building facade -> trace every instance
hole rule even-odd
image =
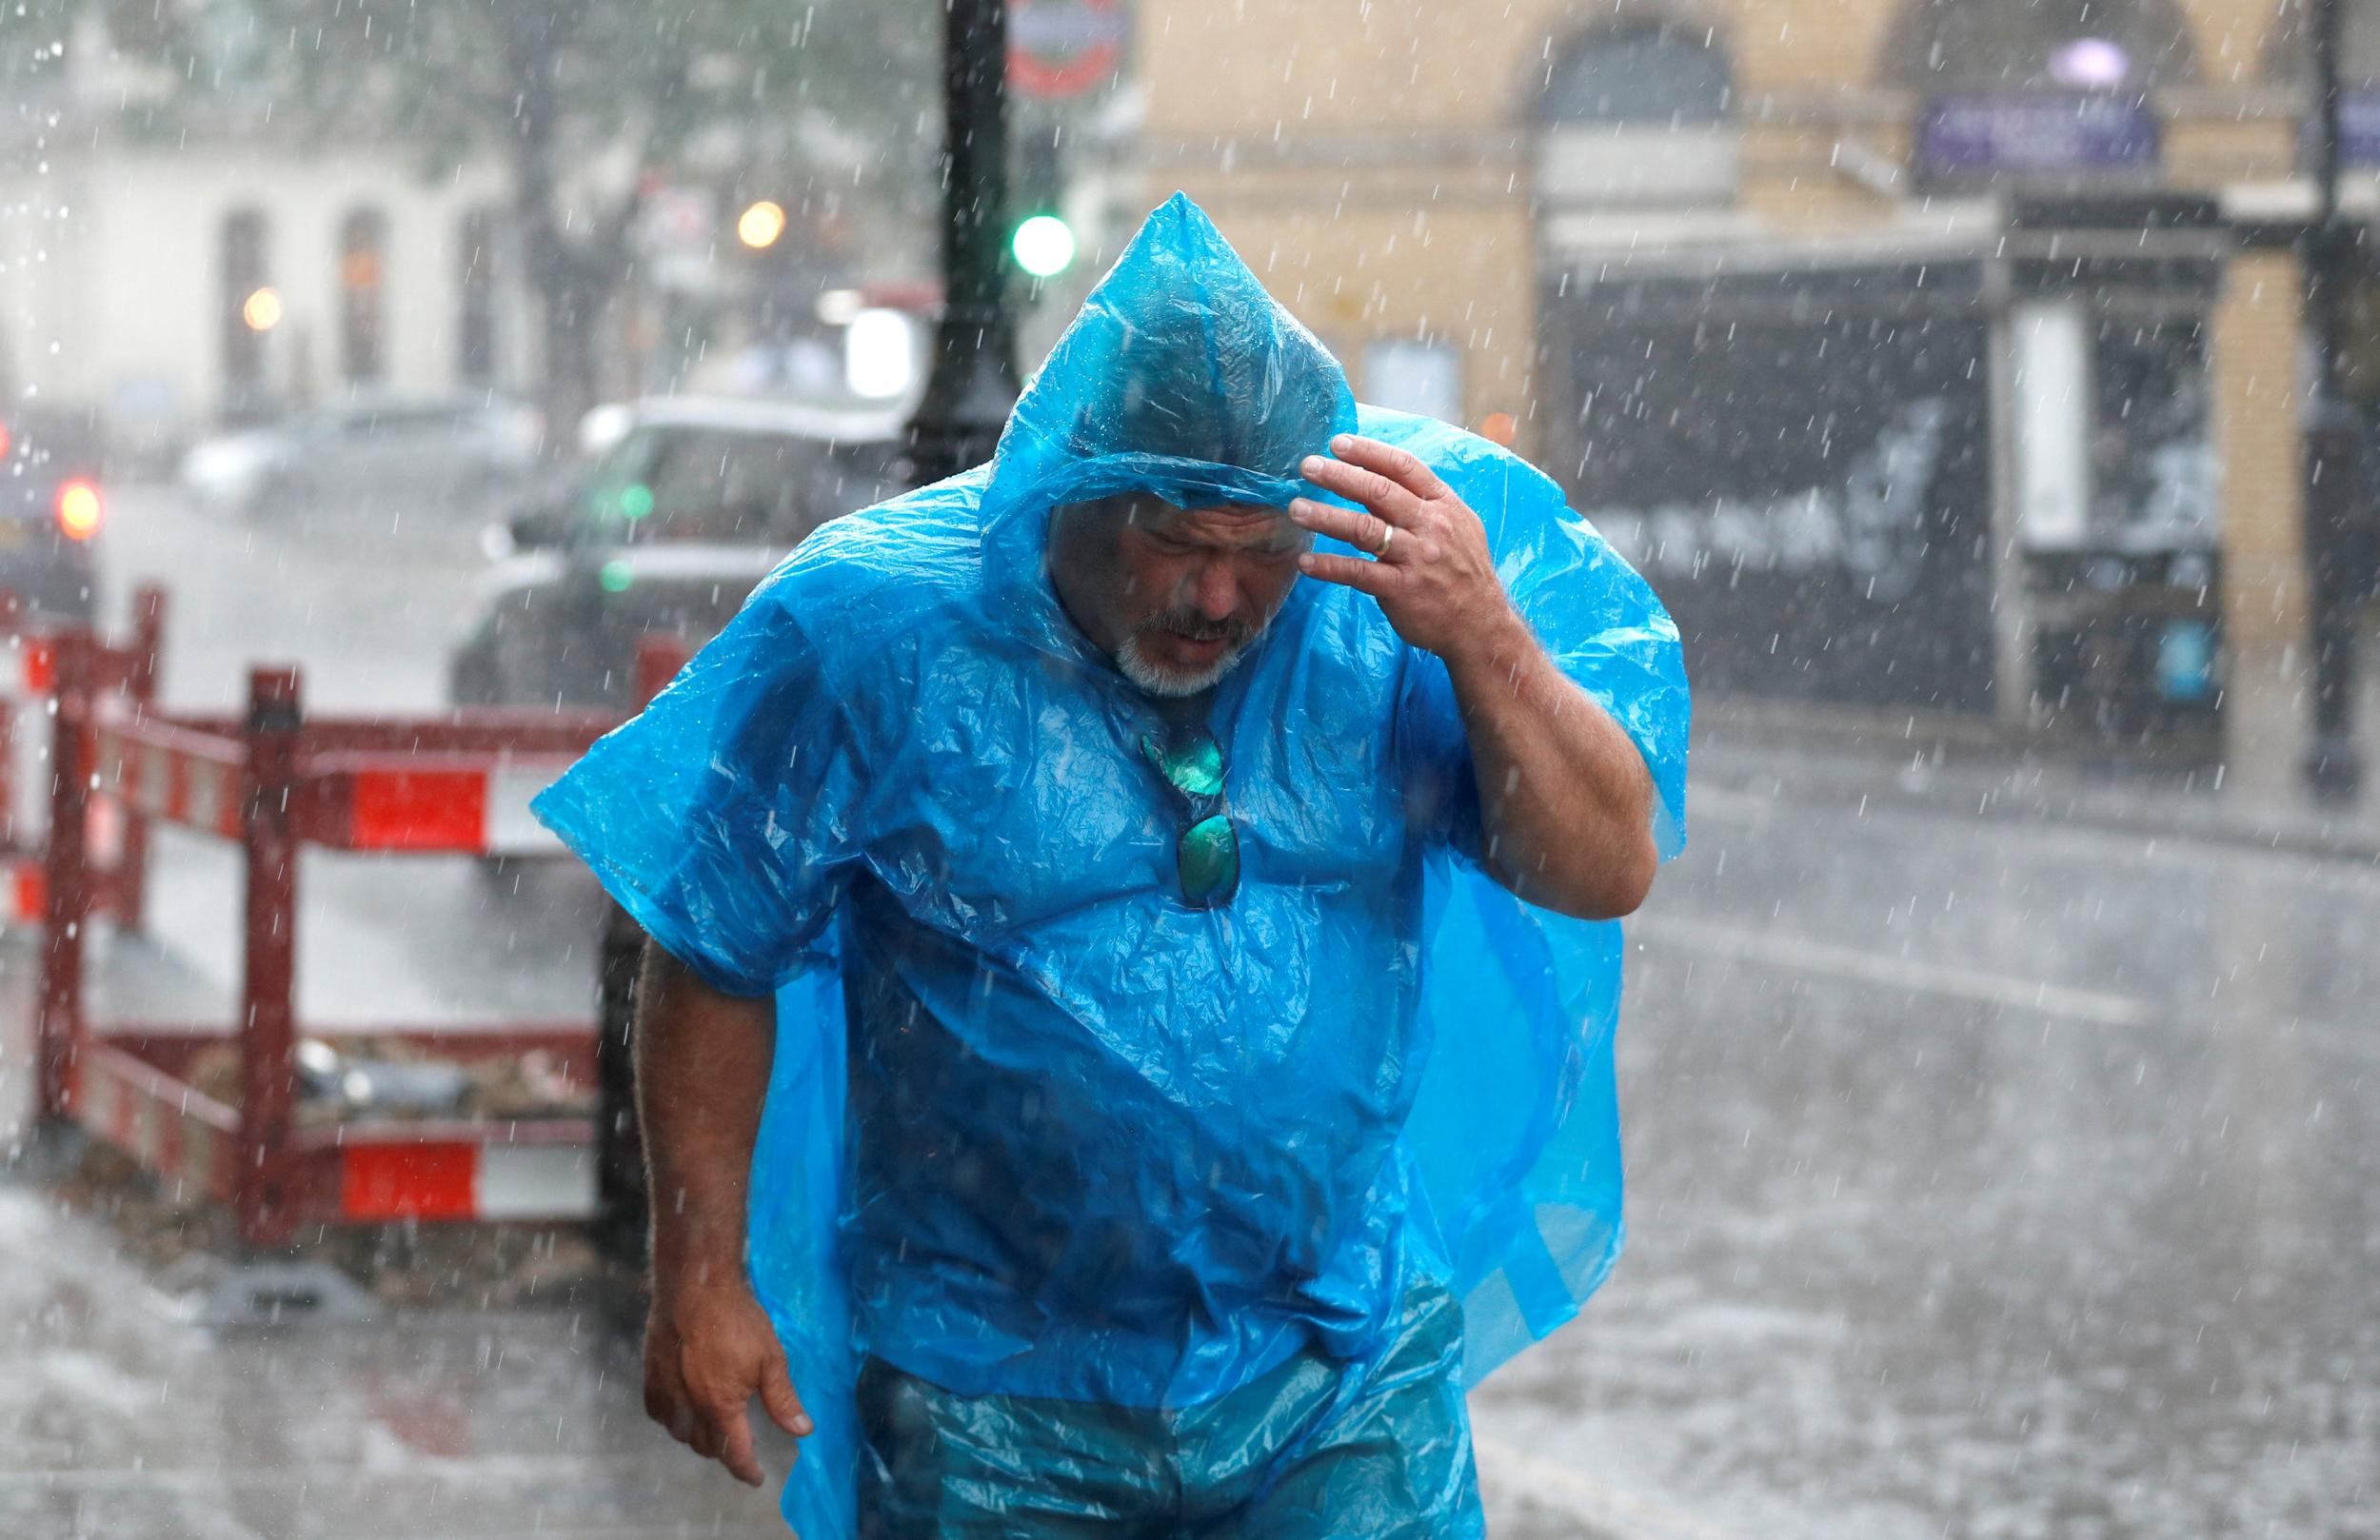
[[[59,76],[48,98],[12,116],[0,158],[0,381],[11,391],[96,412],[118,454],[164,451],[201,433],[350,390],[404,392],[521,386],[528,364],[517,264],[510,259],[505,180],[494,167],[468,164],[433,176],[409,148],[315,144],[265,119],[266,103],[167,131],[144,128],[122,104],[147,82],[109,64],[96,25],[81,30],[92,66]]]
[[[1698,641],[1697,673],[1724,691],[2214,743],[2224,696],[2251,671],[2298,667],[2305,624],[2298,460],[2303,279],[2285,228],[2313,207],[2300,154],[2308,49],[2298,7],[2264,0],[1498,0],[1497,4],[1338,0],[1276,7],[1143,0],[1132,61],[1144,107],[1136,161],[1142,198],[1186,188],[1348,365],[1360,397],[1470,421],[1512,411],[1527,450],[1650,575]],[[2348,207],[2370,212],[2380,148],[2380,4],[2349,0]]]

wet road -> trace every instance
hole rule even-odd
[[[1620,1066],[1632,1183],[1630,1252],[1584,1318],[1475,1397],[1484,1479],[1499,1535],[1974,1537],[2380,1536],[2380,875],[2346,864],[1908,808],[1781,802],[1735,754],[1696,791],[1693,846],[1636,926]],[[323,1537],[772,1533],[767,1505],[701,1472],[643,1423],[634,1395],[570,1311],[389,1321],[335,1334],[214,1340],[107,1258],[101,1233],[55,1218],[32,1189],[0,1187],[0,1535]],[[168,694],[179,704],[234,700],[245,632],[307,658],[317,702],[348,709],[434,702],[439,648],[468,583],[467,540],[250,542],[152,499],[123,498],[113,531],[120,568],[171,573],[179,594]],[[580,1009],[591,903],[565,873],[503,899],[458,863],[422,862],[403,878],[310,858],[302,987],[315,1015]],[[228,981],[229,859],[176,841],[161,853],[169,937],[211,979]]]
[[[1652,1533],[1783,1536],[2380,1535],[2380,1022],[2372,1007],[2380,878],[2352,867],[2049,827],[1793,806],[1733,788],[1701,797],[1692,849],[1640,923],[1620,1063],[1632,1180],[1630,1249],[1606,1292],[1551,1351],[1520,1360],[1478,1399],[1481,1437],[1548,1459],[1542,1486],[1592,1517],[1598,1485],[1659,1504]]]

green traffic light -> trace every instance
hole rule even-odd
[[[1012,237],[1012,253],[1020,268],[1032,277],[1045,279],[1062,272],[1074,260],[1077,249],[1075,235],[1062,218],[1044,212],[1026,219],[1018,226]]]

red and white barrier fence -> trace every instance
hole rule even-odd
[[[575,760],[589,724],[608,728],[609,718],[477,711],[427,724],[381,729],[374,724],[330,723],[301,750],[303,786],[292,810],[304,842],[348,851],[511,856],[562,854],[564,846],[529,814],[529,801]],[[101,725],[93,736],[97,792],[152,819],[230,839],[240,839],[250,788],[239,728],[221,722],[152,721]]]
[[[19,653],[50,703],[50,835],[30,877],[24,847],[14,852],[10,887],[30,886],[46,929],[39,1024],[43,1109],[123,1149],[176,1190],[231,1203],[247,1241],[276,1243],[304,1224],[416,1219],[577,1219],[596,1210],[595,1129],[586,1117],[298,1124],[295,974],[299,849],[488,856],[557,853],[561,847],[527,815],[528,800],[619,720],[611,714],[471,710],[415,720],[307,718],[295,669],[252,670],[248,711],[240,719],[166,714],[152,703],[163,597],[149,595],[133,646],[112,649],[86,628],[54,629]],[[150,821],[240,842],[244,858],[244,949],[237,1025],[95,1029],[85,1017],[83,977],[89,918],[102,910],[137,924]],[[459,1060],[541,1054],[554,1074],[585,1085],[595,1073],[592,1020],[473,1028],[353,1027],[342,1030]],[[237,1096],[200,1090],[197,1056],[224,1042],[237,1049]],[[657,639],[641,652],[638,677],[655,689],[685,656],[684,645]]]
[[[144,714],[154,701],[167,606],[163,589],[149,584],[134,593],[132,633],[120,644],[110,644],[87,626],[50,621],[27,611],[14,593],[0,593],[0,643],[6,650],[0,664],[0,924],[39,925],[48,919],[48,886],[44,840],[31,837],[38,823],[25,816],[16,785],[18,716],[35,705],[43,718],[54,717],[62,638],[73,637],[88,686],[113,692],[127,711]],[[148,833],[146,818],[103,800],[90,804],[86,852],[97,859],[89,900],[128,928],[141,929],[145,917]]]

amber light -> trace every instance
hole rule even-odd
[[[787,216],[782,206],[772,201],[763,200],[754,203],[744,209],[738,220],[737,230],[739,240],[748,247],[756,250],[769,248],[783,233],[787,225]]]
[[[77,479],[64,484],[58,493],[54,517],[61,532],[69,539],[79,541],[89,539],[99,528],[103,517],[102,502],[97,488],[89,482]]]
[[[271,330],[282,319],[283,306],[277,291],[268,286],[256,289],[247,296],[241,307],[242,320],[250,330],[261,333]]]

